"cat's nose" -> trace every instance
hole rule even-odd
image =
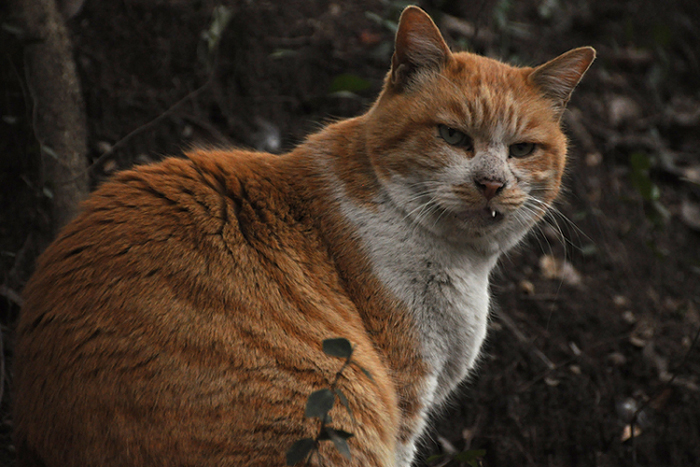
[[[505,185],[503,181],[499,180],[484,178],[475,179],[476,186],[480,189],[487,200],[490,200],[496,196],[502,190]]]

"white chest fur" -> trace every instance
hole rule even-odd
[[[344,213],[358,231],[370,260],[374,273],[397,298],[404,303],[413,315],[419,331],[421,350],[429,371],[422,402],[427,410],[442,402],[473,367],[486,333],[489,305],[488,276],[497,259],[495,255],[486,257],[466,247],[459,247],[448,243],[412,223],[388,201],[379,204],[378,209],[369,210],[346,201],[341,203]]]

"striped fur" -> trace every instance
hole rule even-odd
[[[410,6],[401,18],[394,57],[382,94],[367,114],[329,126],[283,157],[243,151],[193,150],[186,159],[173,159],[123,172],[94,192],[77,219],[67,226],[42,257],[24,293],[26,300],[17,331],[15,434],[20,466],[283,466],[285,451],[295,440],[316,435],[318,424],[303,417],[307,395],[330,384],[341,362],[322,353],[321,341],[345,336],[356,348],[353,359],[372,374],[372,380],[352,366],[338,382],[358,423],[354,424],[342,406],[332,409],[333,426],[352,432],[352,462],[342,458],[329,442],[322,445],[324,465],[409,467],[429,412],[442,404],[474,365],[485,334],[489,306],[488,277],[500,254],[517,243],[557,196],[566,155],[566,141],[559,127],[560,109],[594,57],[591,49],[577,49],[539,68],[515,68],[472,54],[451,54],[428,15]],[[440,136],[440,124],[470,135],[472,146],[453,146]],[[536,150],[526,158],[507,157],[511,144],[536,142]],[[496,196],[486,196],[477,181],[485,178],[504,182]]]

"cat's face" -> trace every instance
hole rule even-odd
[[[507,243],[515,241],[540,218],[558,193],[566,156],[566,142],[549,104],[527,84],[527,75],[519,70],[476,55],[456,54],[453,61],[439,73],[419,77],[409,90],[385,100],[373,110],[381,133],[374,133],[372,140],[382,142],[372,147],[372,156],[378,176],[396,204],[414,221],[439,235],[468,242],[497,240]]]
[[[413,48],[423,48],[407,58],[394,58],[394,65],[382,95],[370,113],[372,121],[368,147],[377,176],[395,204],[414,222],[440,236],[455,242],[465,242],[489,251],[501,251],[511,247],[542,217],[558,194],[566,160],[566,139],[560,129],[559,120],[569,94],[592,60],[592,51],[567,59],[565,55],[536,69],[512,67],[490,59],[466,53],[451,54],[441,40],[431,49],[426,48],[426,25],[422,24],[423,30],[403,32],[421,42]],[[556,97],[557,85],[567,88],[564,99]],[[419,64],[421,52],[428,64]],[[441,54],[445,55],[435,65],[435,58]],[[401,40],[397,35],[397,55]],[[555,89],[546,89],[550,83]]]

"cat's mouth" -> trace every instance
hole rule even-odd
[[[475,224],[483,226],[493,225],[502,222],[505,216],[503,212],[495,208],[487,206],[483,208],[466,210],[457,214],[457,217],[463,222],[473,225]]]
[[[496,223],[502,221],[504,217],[504,214],[498,210],[492,207],[486,207],[480,211],[480,217],[489,223]]]

